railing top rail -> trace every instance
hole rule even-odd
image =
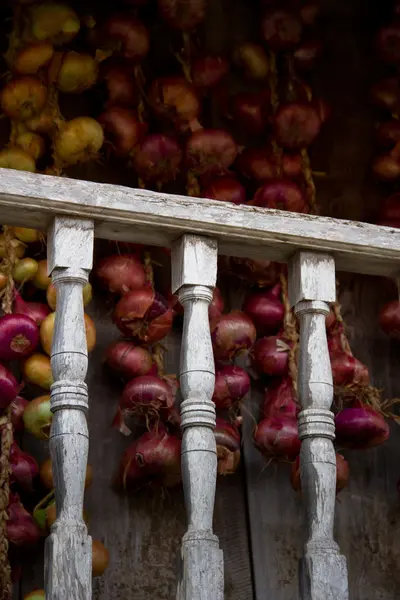
[[[237,206],[222,202],[167,194],[106,184],[29,173],[0,168],[0,223],[45,229],[56,214],[93,219],[95,223],[95,236],[102,238],[159,245],[168,247],[185,232],[218,238],[220,254],[285,262],[299,249],[331,253],[335,257],[337,270],[397,277],[400,272],[400,230],[368,224],[253,207]]]

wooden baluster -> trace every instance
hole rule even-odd
[[[216,443],[213,431],[215,427],[215,406],[212,399],[215,381],[215,371],[209,324],[208,310],[216,281],[217,267],[217,244],[215,240],[193,235],[184,235],[174,246],[172,256],[172,292],[178,292],[180,301],[184,307],[184,325],[181,351],[180,382],[183,401],[181,407],[181,423],[183,430],[182,455],[182,473],[188,524],[188,528],[182,542],[182,575],[177,594],[178,600],[224,600],[223,555],[219,547],[218,538],[213,534],[212,527],[217,471]]]
[[[54,414],[50,437],[50,451],[52,460],[56,499],[57,519],[46,542],[45,572],[46,600],[91,600],[91,580],[92,543],[82,517],[85,479],[88,451],[88,431],[86,417],[88,406],[88,391],[84,381],[87,371],[87,351],[82,290],[87,282],[93,259],[93,222],[88,220],[55,217],[48,236],[48,269],[57,291],[56,319],[51,359],[54,381],[51,390],[51,407]]]
[[[302,600],[348,600],[348,588],[346,560],[340,553],[339,548],[333,538],[334,517],[336,490],[336,458],[333,443],[335,436],[334,415],[330,410],[333,399],[333,386],[325,323],[330,303],[336,299],[334,259],[330,255],[300,251],[292,259],[289,265],[289,293],[291,303],[300,322],[300,344],[298,389],[302,410],[299,415],[299,435],[302,442],[300,457],[300,468],[302,487],[306,510],[308,537],[305,547],[305,554],[300,567],[300,591]]]

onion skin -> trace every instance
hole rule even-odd
[[[11,403],[11,420],[13,427],[14,432],[18,434],[22,433],[24,429],[23,414],[25,409],[29,403],[29,401],[25,399],[18,395]]]
[[[278,178],[278,173],[279,173],[276,159],[271,149],[267,148],[247,148],[238,155],[237,164],[239,170],[242,175],[250,179],[258,181],[264,181]]]
[[[246,78],[253,81],[264,81],[268,76],[270,69],[269,59],[264,49],[261,45],[250,42],[245,42],[236,47],[233,55],[233,59],[236,65],[244,70]]]
[[[217,410],[236,409],[239,407],[250,390],[250,377],[244,369],[233,365],[228,365],[217,369],[216,372],[214,393],[212,399],[215,404]]]
[[[347,353],[338,351],[335,351],[330,353],[333,381],[335,386],[345,386],[353,383],[361,385],[369,385],[369,375],[367,367],[357,359]]]
[[[43,590],[38,589],[33,591],[28,594],[24,595],[24,596],[23,600],[45,600],[45,591]]]
[[[153,82],[149,90],[148,97],[151,106],[157,115],[161,118],[175,124],[178,130],[185,131],[190,128],[191,123],[197,120],[200,114],[201,106],[196,88],[182,77],[165,77],[157,79]]]
[[[236,471],[240,461],[240,451],[241,439],[240,434],[237,428],[222,418],[217,418],[214,432],[216,443],[218,464],[217,462],[217,469],[218,475],[227,475],[232,474]]]
[[[347,487],[350,475],[350,471],[348,463],[342,455],[336,452],[336,495],[340,493],[345,487]],[[292,465],[291,482],[292,486],[295,491],[301,491],[302,489],[300,471],[300,457],[298,456]]]
[[[266,208],[290,211],[291,212],[306,213],[307,209],[306,200],[302,191],[296,183],[287,179],[274,179],[267,182],[257,190],[251,204],[262,208]]]
[[[96,280],[103,290],[122,295],[133,290],[137,290],[143,288],[146,284],[146,274],[143,266],[139,259],[133,254],[121,254],[108,256],[100,260],[95,267],[95,274]]]
[[[202,129],[192,134],[189,138],[186,145],[186,157],[187,165],[196,175],[207,174],[220,174],[227,170],[232,165],[236,158],[238,150],[235,142],[231,134],[224,130],[220,129]]]
[[[14,314],[21,314],[27,316],[35,322],[39,328],[45,318],[49,315],[50,311],[49,307],[46,304],[34,302],[25,302],[20,295],[16,293],[13,310]]]
[[[110,142],[114,154],[118,156],[124,157],[132,155],[137,147],[146,136],[148,128],[147,124],[139,121],[137,115],[136,111],[124,107],[116,106],[110,106],[100,116],[98,120],[104,130],[105,138]]]
[[[182,31],[190,31],[196,28],[204,20],[206,12],[207,4],[207,0],[158,0],[158,11],[170,27]]]
[[[243,311],[249,315],[256,327],[258,334],[263,335],[277,333],[283,324],[285,310],[280,298],[280,293],[281,289],[279,283],[275,288],[258,292],[250,295],[246,300],[243,307]]]
[[[159,294],[148,287],[138,290],[134,290],[127,293],[122,297],[115,308],[114,317],[114,321],[119,329],[125,336],[130,337],[142,342],[149,343],[159,341],[169,333],[172,327],[173,317],[173,311],[168,305],[167,301]]]
[[[107,92],[108,101],[107,105],[113,105],[124,106],[130,108],[138,104],[139,97],[136,83],[131,70],[128,65],[120,64],[120,59],[116,59],[112,57],[100,65],[100,80],[104,82]]]
[[[104,136],[102,127],[96,120],[89,117],[78,117],[64,123],[54,140],[54,151],[58,159],[67,164],[72,165],[88,161],[94,157],[102,147],[104,140]]]
[[[319,134],[321,125],[321,121],[315,108],[310,104],[294,102],[279,106],[274,118],[274,131],[276,139],[279,145],[289,150],[296,150],[307,147],[313,143]]]
[[[268,459],[286,460],[293,461],[300,451],[301,443],[298,437],[298,429],[297,420],[291,417],[281,416],[272,416],[262,420],[258,425],[254,433],[254,444],[264,457]]]
[[[353,449],[365,449],[377,446],[385,442],[389,437],[390,431],[389,426],[384,417],[368,406],[358,402],[355,406],[345,408],[337,414],[335,418],[336,434],[336,441],[338,446]]]
[[[42,347],[49,357],[51,354],[54,331],[56,314],[57,313],[52,312],[44,319],[40,327],[40,339]],[[93,320],[85,312],[84,317],[87,347],[88,354],[94,349],[96,343],[96,329]]]
[[[38,269],[38,265],[37,261],[31,258],[27,257],[20,260],[14,265],[12,272],[12,276],[15,282],[22,283],[33,279],[36,275]]]
[[[91,88],[96,83],[98,76],[98,65],[95,59],[88,54],[69,51],[63,55],[61,65],[59,66],[55,83],[57,87],[61,92],[66,93],[79,94]]]
[[[382,80],[373,86],[370,91],[370,98],[373,104],[391,113],[397,113],[400,109],[400,83],[397,77],[390,78],[387,78]]]
[[[9,369],[0,363],[0,411],[6,410],[10,404],[16,400],[20,387],[16,379]]]
[[[35,353],[25,360],[22,371],[23,371],[24,380],[45,390],[49,390],[54,381],[51,368],[50,360],[48,356],[40,353]]]
[[[293,388],[293,384],[289,376],[285,376],[268,386],[265,390],[262,410],[263,418],[276,417],[284,417],[296,419],[300,411],[300,407],[297,400],[296,395]]]
[[[270,96],[269,92],[263,91],[261,92],[240,92],[234,96],[232,104],[232,113],[233,117],[238,124],[246,132],[255,135],[259,135],[264,132],[268,124],[270,108]]]
[[[44,109],[47,98],[47,88],[36,78],[28,76],[25,76],[13,79],[6,84],[1,91],[0,96],[0,106],[3,112],[11,119],[17,121],[26,121],[38,115]]]
[[[378,143],[381,147],[388,149],[394,148],[400,141],[400,122],[394,119],[392,120],[383,122],[379,124],[377,130],[376,135]]]
[[[47,273],[47,261],[46,259],[38,261],[38,269],[35,277],[33,283],[38,289],[43,290],[47,290],[47,289],[51,282],[51,277]]]
[[[125,378],[130,379],[144,375],[155,374],[157,370],[150,353],[144,348],[137,346],[131,342],[123,340],[115,342],[108,347],[105,359],[110,368],[119,373]]]
[[[23,421],[25,429],[28,431],[38,439],[49,439],[51,421],[52,423],[53,414],[50,409],[50,395],[44,395],[36,398],[30,402],[29,402],[24,411],[23,416]]]
[[[134,156],[133,163],[138,176],[147,182],[154,182],[158,184],[164,184],[174,180],[178,176],[183,158],[183,153],[179,144],[175,138],[162,134],[153,134],[146,137],[141,144]]]
[[[124,489],[128,488],[137,487],[145,481],[167,487],[174,487],[181,483],[181,440],[169,434],[163,425],[159,424],[158,428],[145,433],[139,438],[125,451],[121,461],[118,479]]]
[[[256,329],[251,319],[244,313],[238,310],[234,310],[229,313],[222,316],[211,324],[211,333],[214,355],[217,360],[231,360],[241,351],[249,349],[256,339]]]
[[[45,151],[45,143],[42,137],[35,133],[29,131],[18,135],[15,141],[15,145],[19,148],[24,151],[31,156],[36,161],[44,155]]]
[[[109,564],[109,552],[101,542],[97,540],[92,540],[92,577],[98,577],[103,575]]]
[[[202,195],[205,198],[228,202],[235,204],[244,204],[246,201],[246,191],[245,189],[238,180],[231,176],[226,175],[211,180],[203,190]]]
[[[15,254],[16,258],[22,258],[24,255],[26,247],[22,242],[17,239],[11,239],[11,243],[13,251]],[[0,258],[4,258],[7,256],[6,249],[6,245],[4,237],[4,234],[0,234]]]
[[[41,233],[36,229],[17,227],[13,227],[13,232],[16,238],[26,244],[33,243],[40,241],[41,237]]]
[[[65,4],[59,3],[44,3],[32,7],[30,15],[31,25],[31,32],[34,39],[41,41],[47,40],[57,45],[67,43],[73,40],[79,31],[80,27],[80,22],[78,17],[74,10]]]
[[[11,544],[18,547],[29,547],[37,544],[41,537],[40,530],[33,518],[25,509],[21,503],[18,494],[10,494],[8,510],[8,519],[6,524],[7,530],[7,537],[10,543]]]
[[[18,73],[22,75],[34,75],[38,73],[38,71],[50,63],[54,53],[54,49],[52,44],[48,42],[37,42],[35,43],[31,43],[23,47],[14,58],[12,68]]]
[[[9,168],[11,169],[25,171],[34,173],[36,170],[36,166],[35,161],[31,155],[25,151],[21,149],[17,148],[10,148],[0,151],[0,168]]]
[[[214,87],[222,81],[229,71],[229,63],[223,56],[204,55],[206,56],[201,56],[194,60],[191,66],[191,78],[193,83],[197,88],[208,89]]]
[[[376,45],[380,58],[387,63],[396,64],[400,64],[400,24],[396,22],[381,28],[376,39]]]
[[[265,260],[260,260],[256,261],[237,257],[223,257],[219,261],[219,267],[220,271],[223,271],[231,277],[237,278],[249,284],[261,287],[267,287],[275,284],[279,277],[280,271],[280,267],[278,263]]]
[[[46,294],[46,298],[49,306],[54,312],[56,309],[57,297],[56,288],[51,282],[47,289]],[[87,283],[83,289],[83,303],[85,308],[91,301],[92,299],[92,287],[90,283]]]
[[[37,325],[32,319],[25,315],[21,315],[7,314],[0,318],[0,360],[20,360],[27,357],[34,351],[38,344],[39,340],[39,331]]]
[[[253,364],[258,372],[271,376],[280,377],[286,375],[288,371],[288,355],[289,347],[287,343],[282,340],[279,336],[270,336],[259,339],[254,345],[252,351]]]
[[[394,156],[389,153],[385,153],[377,156],[374,160],[372,164],[372,170],[374,174],[379,180],[387,182],[393,182],[397,181],[400,177],[400,160],[398,157]]]
[[[13,442],[10,451],[9,459],[11,470],[11,483],[16,485],[21,491],[32,492],[34,488],[34,481],[38,474],[39,470],[36,460],[29,454],[21,450],[15,442]]]
[[[132,63],[139,63],[147,56],[150,46],[150,41],[148,32],[144,24],[138,19],[132,16],[125,14],[111,16],[106,23],[104,29],[104,36],[106,40],[111,42],[112,44],[116,42],[122,46],[119,54]]]
[[[384,305],[380,311],[379,316],[379,324],[382,330],[391,338],[395,340],[400,340],[400,303],[397,299]]]
[[[290,50],[299,43],[302,33],[302,24],[292,12],[280,9],[274,9],[266,12],[262,20],[262,34],[265,41],[273,51],[283,51]]]

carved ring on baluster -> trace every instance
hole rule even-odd
[[[51,387],[51,409],[53,413],[62,409],[72,409],[81,410],[86,413],[88,412],[88,389],[86,384],[82,382],[80,383],[73,383],[61,380],[55,382]]]
[[[85,269],[67,267],[69,268],[62,268],[56,267],[52,272],[52,281],[54,285],[62,283],[73,284],[79,284],[83,286],[87,285],[88,279],[88,273]]]
[[[300,316],[304,314],[319,314],[328,315],[330,311],[329,304],[323,301],[313,300],[315,301],[303,300],[296,304],[294,308],[294,311],[296,315]]]
[[[200,426],[208,427],[215,430],[216,422],[215,405],[211,402],[202,402],[197,399],[187,398],[181,405],[181,427],[184,429],[190,427]]]
[[[183,285],[178,291],[179,300],[183,304],[188,301],[198,300],[205,301],[211,303],[213,296],[213,288],[201,285]]]
[[[334,414],[329,410],[317,408],[307,408],[300,412],[298,417],[299,437],[301,440],[310,437],[314,438],[321,437],[327,438],[333,441],[335,438],[335,433]]]

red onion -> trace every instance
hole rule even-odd
[[[179,484],[181,480],[181,440],[174,436],[169,434],[163,425],[159,424],[157,428],[145,433],[131,444],[125,452],[120,462],[119,480],[124,488],[139,487],[142,482],[154,483],[166,487],[173,487]]]
[[[132,155],[147,133],[148,128],[147,124],[139,121],[137,115],[136,111],[124,107],[116,106],[110,106],[99,116],[98,120],[104,129],[105,137],[110,143],[113,152],[118,156],[124,157]]]
[[[215,435],[217,449],[218,469],[218,475],[227,475],[235,472],[240,462],[240,451],[241,439],[240,434],[237,428],[222,418],[217,418],[216,422]]]
[[[51,409],[50,395],[45,395],[36,398],[26,405],[23,415],[23,421],[25,429],[28,431],[38,439],[49,439],[50,428],[53,416]]]
[[[207,5],[207,0],[158,0],[158,9],[162,17],[168,24],[172,28],[183,31],[189,31],[196,28],[204,19],[205,17]]]
[[[21,315],[7,314],[0,318],[0,360],[18,360],[27,357],[34,351],[38,344],[39,340],[39,329],[35,322],[29,317],[25,315]]]
[[[267,287],[275,284],[278,280],[281,268],[279,263],[264,260],[254,261],[249,259],[245,259],[237,257],[221,257],[219,261],[219,271],[227,273],[231,277],[237,278],[253,285],[257,285],[260,287]]]
[[[254,435],[254,443],[256,447],[266,459],[270,459],[287,460],[292,461],[299,454],[301,443],[298,437],[298,429],[297,420],[291,417],[281,416],[272,416],[262,420],[257,426]]]
[[[320,10],[320,6],[318,1],[314,0],[307,0],[301,3],[299,9],[299,14],[302,22],[306,25],[313,26],[319,14]]]
[[[278,144],[287,149],[294,150],[306,147],[312,144],[318,135],[321,127],[321,122],[317,112],[311,104],[295,102],[279,106],[274,118],[274,131]]]
[[[282,327],[285,310],[280,298],[281,292],[281,287],[278,283],[272,290],[265,290],[252,294],[246,299],[243,307],[243,311],[250,316],[256,327],[257,333],[262,335],[275,333]]]
[[[379,324],[382,330],[391,338],[396,340],[400,340],[400,303],[397,299],[384,305],[380,311],[379,316]]]
[[[41,535],[40,530],[33,518],[25,509],[20,501],[18,494],[10,494],[8,510],[8,515],[9,517],[6,524],[7,528],[7,537],[10,543],[11,544],[20,547],[27,547],[35,545],[39,542]]]
[[[142,22],[138,19],[125,13],[120,15],[114,15],[108,19],[104,27],[104,36],[106,41],[110,43],[112,48],[116,43],[120,50],[120,54],[131,62],[138,63],[147,55],[150,47],[150,41],[148,31]]]
[[[264,49],[261,45],[250,42],[244,42],[236,47],[234,51],[233,58],[236,65],[244,70],[247,79],[258,81],[262,81],[266,79],[269,73],[270,66],[268,57]]]
[[[272,376],[282,376],[286,374],[288,370],[288,357],[289,345],[280,336],[272,336],[259,339],[253,346],[252,353],[253,364],[257,371]]]
[[[386,62],[396,64],[400,63],[400,22],[395,22],[381,28],[377,35],[376,44],[380,58]]]
[[[336,494],[337,494],[348,485],[350,473],[349,467],[348,463],[342,455],[336,452]],[[298,456],[294,462],[292,466],[291,481],[292,486],[295,491],[301,491],[302,487],[301,483],[300,470],[300,457]]]
[[[144,375],[156,374],[157,368],[150,353],[144,348],[137,346],[131,342],[127,341],[117,341],[110,345],[106,352],[106,361],[110,368],[119,373],[126,378],[133,378]]]
[[[372,87],[370,91],[370,97],[373,104],[390,112],[391,113],[397,113],[400,109],[400,83],[399,78],[393,77],[391,78],[387,78],[379,82]]]
[[[320,55],[322,49],[322,45],[320,40],[311,39],[305,40],[298,45],[294,51],[293,55],[295,66],[300,69],[312,69],[315,65],[316,61]]]
[[[156,79],[152,84],[149,91],[148,98],[151,106],[159,117],[175,124],[179,130],[184,131],[198,125],[197,119],[201,110],[201,106],[196,88],[182,77],[173,76]]]
[[[105,257],[98,262],[95,268],[95,276],[100,286],[107,291],[119,294],[123,294],[130,291],[143,288],[146,284],[146,276],[144,268],[139,259],[133,254],[119,254]]]
[[[25,399],[18,395],[11,403],[11,420],[13,427],[15,433],[22,433],[23,429],[24,429],[23,414],[26,407],[29,403],[29,401]]]
[[[270,48],[274,51],[283,51],[290,50],[299,43],[302,33],[302,25],[295,14],[283,9],[276,8],[266,12],[262,20],[262,34],[264,39]]]
[[[379,145],[385,148],[391,149],[397,145],[400,141],[400,121],[393,119],[391,120],[380,123],[377,129],[377,138]]]
[[[191,76],[193,84],[197,87],[202,88],[211,88],[219,84],[229,71],[229,62],[221,56],[205,55],[206,56],[201,56],[194,60],[191,66]]]
[[[393,182],[397,181],[400,177],[400,157],[393,154],[395,149],[390,152],[378,155],[374,160],[372,164],[372,170],[376,177],[380,180],[387,182]]]
[[[217,369],[216,373],[214,393],[212,399],[216,406],[216,411],[227,409],[238,408],[250,390],[250,380],[249,376],[245,370],[237,366],[229,365]]]
[[[238,168],[241,174],[250,179],[253,179],[257,181],[263,181],[277,178],[279,173],[276,159],[271,148],[247,148],[239,154],[237,161]]]
[[[173,320],[173,312],[165,299],[162,295],[148,287],[127,292],[120,300],[115,308],[114,317],[114,321],[119,329],[125,336],[135,338],[143,342],[148,343],[159,341],[168,334],[171,329]]]
[[[211,179],[203,190],[202,195],[205,198],[223,201],[238,204],[244,204],[246,201],[246,190],[235,177],[227,175]]]
[[[188,167],[197,175],[206,174],[217,174],[222,173],[228,169],[236,159],[237,153],[237,146],[233,138],[229,132],[221,129],[202,129],[192,134],[187,141],[186,150],[186,158]]]
[[[121,58],[112,57],[101,63],[100,69],[100,78],[104,83],[107,91],[108,105],[112,105],[125,106],[131,108],[137,105],[139,100],[137,86],[132,71],[128,64],[121,64]]]
[[[263,414],[263,418],[273,417],[286,417],[296,419],[300,409],[293,387],[292,379],[288,376],[286,376],[268,386],[265,390],[262,410]]]
[[[139,177],[146,182],[154,182],[158,184],[164,184],[175,179],[180,170],[183,154],[179,144],[173,137],[162,134],[153,134],[146,137],[141,144],[134,156],[134,167]]]
[[[37,476],[39,472],[38,464],[34,458],[29,454],[22,451],[15,442],[13,442],[10,451],[9,459],[11,468],[11,483],[15,483],[19,489],[28,492],[32,492],[34,480]]]
[[[27,316],[35,322],[37,326],[40,326],[42,322],[51,312],[49,306],[43,303],[33,302],[25,302],[18,292],[15,292],[14,308],[13,310],[14,314],[19,314]]]
[[[248,134],[259,135],[264,132],[268,124],[270,109],[270,92],[264,90],[260,92],[240,92],[234,96],[232,104],[232,115],[239,127],[242,127]]]
[[[250,318],[244,313],[238,310],[234,310],[229,313],[223,315],[213,323],[211,325],[211,331],[214,355],[217,360],[232,360],[238,352],[250,348],[256,339],[256,330],[254,325]]]
[[[357,402],[354,406],[345,408],[337,414],[335,418],[336,432],[336,442],[338,446],[354,449],[364,449],[373,447],[384,443],[389,437],[389,426],[382,415],[377,412],[370,406]]]
[[[302,191],[296,183],[287,179],[274,179],[269,181],[259,188],[250,204],[264,208],[283,210],[294,212],[303,213],[307,212],[306,200]]]
[[[5,366],[0,363],[0,411],[5,410],[16,398],[21,386],[18,383],[16,379],[12,373]]]
[[[362,385],[367,385],[369,382],[369,375],[367,367],[357,359],[351,355],[344,352],[336,351],[330,353],[333,381],[335,386],[345,386],[354,383]]]

